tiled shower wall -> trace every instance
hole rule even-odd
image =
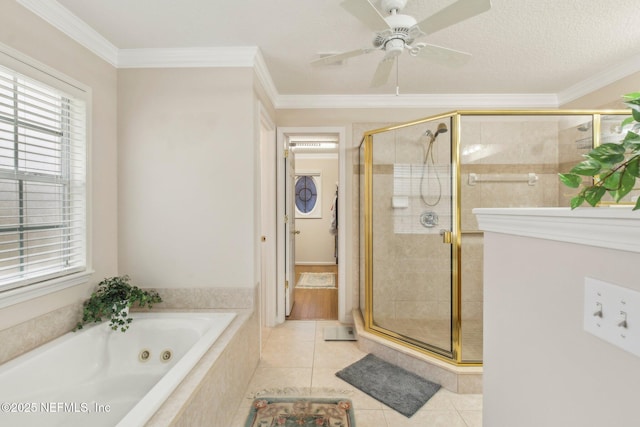
[[[557,173],[570,169],[590,148],[590,133],[578,128],[580,124],[591,121],[590,116],[571,117],[543,116],[463,116],[460,151],[462,247],[462,284],[463,352],[465,342],[477,344],[477,352],[463,356],[464,359],[481,359],[483,285],[482,254],[483,237],[471,209],[478,207],[524,207],[567,206],[572,192],[559,183]],[[448,205],[443,202],[434,208],[425,207],[415,190],[423,165],[426,144],[425,129],[434,131],[438,122],[434,122],[374,135],[374,213],[373,249],[374,287],[374,317],[396,325],[396,320],[407,319],[415,324],[417,320],[445,321],[451,318],[451,298],[448,283],[449,272],[450,246],[442,244],[439,228],[449,228],[450,214]],[[439,135],[435,145],[435,158],[439,173],[448,180],[450,133]],[[429,230],[419,223],[419,214],[428,208],[437,212],[442,225]],[[369,126],[354,126],[354,141],[366,131],[384,126],[377,124]],[[392,207],[393,196],[407,196],[407,208]],[[433,201],[433,179],[431,179],[426,201]],[[442,196],[443,200],[450,196],[444,181]],[[472,173],[482,182],[468,181]],[[535,179],[529,183],[529,174],[535,174]],[[354,172],[361,172],[354,164]]]
[[[420,321],[448,321],[451,317],[451,297],[450,274],[451,245],[442,244],[441,229],[451,229],[450,133],[441,134],[433,145],[434,165],[429,161],[426,166],[424,161],[429,139],[425,134],[426,130],[436,131],[437,122],[374,135],[373,150],[373,248],[374,289],[373,300],[375,317],[380,324],[398,332],[409,335],[409,329],[398,320],[415,324]],[[438,222],[431,227],[424,227],[419,221],[422,213],[436,213]]]

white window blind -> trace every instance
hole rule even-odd
[[[12,289],[86,269],[86,103],[60,91],[0,66],[0,291]]]

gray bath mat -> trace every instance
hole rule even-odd
[[[362,359],[336,373],[337,376],[405,416],[410,417],[422,407],[439,389],[440,385],[431,382],[413,373],[385,361],[372,354],[369,354]]]

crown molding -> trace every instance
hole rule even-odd
[[[558,95],[559,105],[563,105],[581,97],[589,94],[636,72],[640,71],[640,53],[619,64],[611,66],[601,72],[579,82],[559,92]]]
[[[557,108],[558,102],[555,94],[408,94],[404,95],[279,95],[275,100],[275,106],[279,109],[350,108],[449,108],[454,109],[477,108],[505,109],[516,108],[539,109],[550,108]]]
[[[604,248],[636,252],[640,252],[640,215],[629,207],[614,206],[613,207],[579,208],[572,210],[568,208],[477,208],[472,210],[476,216],[480,229],[484,231],[572,243]]]
[[[117,68],[185,68],[208,67],[253,67],[258,80],[266,92],[268,97],[273,100],[277,98],[278,93],[259,48],[254,46],[247,46],[243,47],[216,47],[182,48],[131,49],[120,49],[118,55]]]
[[[112,65],[117,67],[118,48],[111,43],[91,27],[67,9],[54,0],[15,0],[20,4],[56,28]]]
[[[279,94],[270,74],[267,66],[263,56],[259,48],[254,59],[254,69],[259,82],[262,86],[272,103],[278,98]]]
[[[254,66],[258,48],[254,46],[240,46],[238,47],[199,47],[175,48],[120,49],[118,53],[117,68],[186,68],[209,67],[250,67]]]
[[[20,4],[115,67],[120,68],[201,67],[254,67],[257,77],[277,109],[368,108],[480,108],[504,109],[519,108],[535,109],[555,108],[588,94],[631,74],[640,71],[640,54],[617,66],[612,66],[597,74],[556,93],[530,94],[425,94],[391,95],[283,95],[279,94],[261,54],[257,47],[135,49],[119,49],[84,22],[55,0],[15,0]]]

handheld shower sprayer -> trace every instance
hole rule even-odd
[[[447,125],[442,122],[438,124],[435,134],[430,130],[425,131],[425,136],[429,137],[430,139],[426,147],[420,186],[420,195],[424,204],[428,206],[435,206],[440,202],[442,194],[441,184],[437,169],[435,166],[435,162],[433,154],[433,145],[436,139],[439,134],[448,132]],[[438,184],[439,193],[435,202],[433,203],[428,202],[423,192],[423,185],[429,159],[431,160],[431,165],[434,170],[436,179]]]
[[[436,130],[435,135],[430,129],[426,130],[424,135],[429,137],[433,139],[437,138],[439,134],[448,132],[448,129],[445,123],[439,123]]]
[[[435,134],[434,137],[437,137],[440,133],[444,133],[448,132],[448,129],[445,123],[439,123]]]

